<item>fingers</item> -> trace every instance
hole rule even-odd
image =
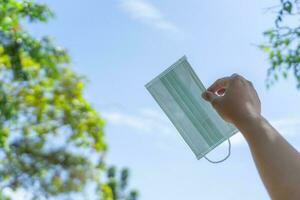
[[[213,106],[215,103],[218,99],[219,98],[220,98],[219,96],[210,91],[206,91],[202,93],[202,97],[207,101],[211,103]]]
[[[242,83],[245,83],[250,86],[253,87],[253,84],[249,81],[240,75],[235,73],[228,77],[224,77],[217,80],[209,87],[207,89],[202,95],[203,98],[208,101],[212,103],[218,99],[225,95],[226,91],[232,87],[234,87],[234,85]]]
[[[225,78],[221,78],[214,82],[211,86],[207,88],[207,90],[213,93],[217,92],[219,90],[227,87],[229,82],[231,78],[232,77],[223,77]]]
[[[231,75],[231,78],[234,78],[243,77],[239,75],[240,74],[234,73]]]
[[[236,73],[232,75],[231,78],[231,83],[233,84],[243,82],[245,84],[251,86],[249,87],[253,87],[253,86],[252,82],[248,80],[242,76],[238,74],[237,75]]]

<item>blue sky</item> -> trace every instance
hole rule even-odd
[[[30,26],[31,32],[37,36],[44,35],[51,35],[59,45],[68,48],[73,60],[72,67],[77,71],[85,75],[89,80],[85,94],[94,107],[100,112],[107,122],[105,129],[109,150],[108,161],[119,166],[128,166],[132,170],[131,185],[139,189],[142,200],[175,200],[222,199],[226,200],[245,199],[269,199],[259,178],[246,143],[239,133],[233,137],[232,155],[226,162],[216,165],[211,164],[204,160],[197,161],[193,154],[144,87],[146,83],[182,56],[186,55],[203,83],[207,86],[220,77],[238,73],[252,81],[257,89],[261,99],[263,113],[299,150],[300,146],[300,109],[298,105],[300,94],[296,89],[292,76],[286,81],[281,81],[270,90],[266,89],[264,82],[268,65],[265,54],[254,45],[263,41],[262,32],[272,26],[274,17],[272,13],[265,13],[265,8],[275,5],[280,1],[270,0],[264,1],[258,0],[248,1],[228,0],[224,1],[192,0],[187,1],[171,0],[114,0],[104,1],[94,0],[76,1],[67,0],[63,1],[45,1],[56,11],[56,18],[46,25],[38,25]],[[213,159],[219,159],[226,155],[227,148],[225,143],[208,155]]]

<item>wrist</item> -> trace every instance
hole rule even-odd
[[[236,126],[239,130],[242,135],[243,135],[247,142],[250,146],[259,144],[263,145],[263,144],[266,140],[270,139],[270,132],[273,133],[274,133],[274,129],[273,131],[269,131],[273,129],[272,128],[271,124],[262,116],[259,116],[252,118],[247,121],[245,121],[242,123],[237,124]]]
[[[256,115],[242,119],[239,120],[234,123],[234,124],[247,139],[249,135],[253,135],[255,134],[251,132],[253,131],[249,131],[255,127],[261,126],[266,120],[265,119],[262,115]]]

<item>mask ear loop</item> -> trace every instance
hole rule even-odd
[[[231,154],[231,144],[230,139],[226,140],[228,141],[228,152],[227,156],[223,159],[218,161],[213,161],[208,158],[205,156],[204,157],[205,159],[211,163],[216,164],[223,162],[229,158]]]

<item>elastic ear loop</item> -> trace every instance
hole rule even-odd
[[[223,159],[218,161],[213,161],[208,158],[205,156],[204,157],[205,159],[211,163],[216,164],[223,162],[229,158],[231,154],[231,144],[230,139],[226,140],[228,141],[228,152],[227,156]]]

